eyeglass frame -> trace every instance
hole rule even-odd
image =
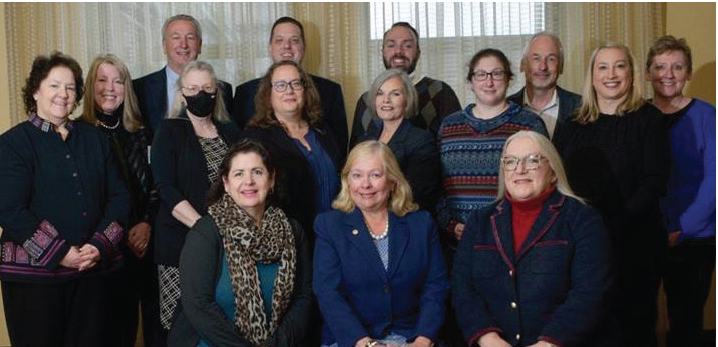
[[[520,158],[513,156],[505,156],[501,158],[501,165],[504,171],[511,172],[518,170],[519,165],[524,162],[525,171],[535,171],[541,168],[541,161],[544,159],[548,160],[548,158],[544,156],[539,153],[532,153]],[[517,161],[513,169],[508,169],[506,162],[507,159],[516,159]],[[533,166],[530,167],[527,160],[533,157],[537,157],[538,160],[535,167]]]
[[[200,86],[202,87],[194,85],[190,86],[181,86],[182,91],[186,90],[190,92],[184,95],[190,96],[194,96],[196,95],[202,90],[209,94],[213,95],[217,93],[218,87],[216,86],[208,86],[210,85]],[[192,92],[193,88],[196,88],[196,90]]]
[[[492,81],[496,81],[500,80],[503,81],[508,75],[508,73],[504,70],[494,70],[490,72],[487,72],[479,70],[480,71],[472,71],[472,78],[474,81],[481,82],[487,81],[490,77]],[[477,75],[479,74],[482,73],[486,76],[482,79],[478,78]],[[502,75],[500,79],[497,75],[498,74]]]
[[[279,93],[287,92],[287,87],[293,91],[300,91],[306,89],[306,82],[302,79],[295,79],[291,81],[283,81],[283,80],[270,83],[270,84],[275,91]],[[284,85],[284,87],[280,86]]]

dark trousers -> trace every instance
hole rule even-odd
[[[668,346],[687,347],[700,346],[703,329],[703,318],[704,306],[710,291],[713,270],[715,266],[715,255],[716,249],[715,238],[697,240],[687,240],[676,246],[669,248],[664,267],[664,287],[667,299],[667,306],[670,325],[668,336]]]
[[[59,284],[43,284],[8,282],[2,281],[2,294],[10,342],[13,347],[94,347],[106,345],[107,338],[106,321],[106,280],[102,278],[81,279]]]
[[[111,276],[109,280],[109,289],[110,297],[114,298],[109,303],[113,314],[109,317],[111,321],[110,325],[114,327],[111,347],[134,347],[138,330],[140,307],[142,314],[144,347],[154,347],[164,345],[154,341],[155,330],[159,328],[159,303],[157,274],[152,255],[148,253],[141,259],[137,259],[128,249],[123,255],[126,264],[122,269]]]
[[[661,278],[660,269],[664,253],[665,240],[660,245],[656,242],[633,243],[640,246],[629,250],[624,248],[619,260],[618,281],[615,293],[618,305],[617,309],[620,329],[620,346],[631,347],[639,346],[646,347],[653,347],[657,346],[656,324],[657,320],[657,296]]]

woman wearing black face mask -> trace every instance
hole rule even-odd
[[[155,261],[158,267],[160,294],[160,320],[164,329],[169,329],[174,311],[180,299],[178,262],[187,232],[201,216],[207,213],[205,203],[206,194],[211,184],[218,180],[219,166],[228,148],[241,137],[239,131],[229,119],[221,95],[218,91],[218,81],[211,65],[201,61],[195,61],[185,66],[180,75],[175,102],[168,118],[163,120],[155,134],[151,154],[151,163],[156,184],[161,200],[155,226]]]

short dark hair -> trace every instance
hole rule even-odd
[[[471,82],[474,72],[475,65],[483,58],[491,56],[495,57],[499,60],[502,65],[506,75],[507,81],[511,81],[514,75],[511,69],[510,62],[503,52],[497,49],[491,48],[487,48],[479,51],[473,56],[468,65],[467,81]]]
[[[409,29],[412,34],[414,37],[416,45],[417,51],[420,51],[419,38],[418,32],[417,31],[410,23],[406,22],[396,22],[384,33],[382,41],[382,46],[384,45],[384,41],[386,37],[387,34],[396,27],[403,27]]]
[[[220,200],[225,193],[223,179],[227,178],[231,169],[232,160],[239,154],[254,153],[260,157],[267,170],[270,179],[276,177],[276,167],[267,149],[258,141],[250,139],[244,139],[231,146],[225,154],[224,158],[221,163],[219,169],[219,175],[220,179],[215,182],[211,187],[207,196],[207,207]],[[275,192],[277,185],[277,181],[275,180]],[[268,195],[268,199],[272,197]]]
[[[647,57],[646,70],[649,70],[653,62],[653,58],[658,55],[671,51],[678,51],[683,52],[686,58],[687,72],[692,74],[692,57],[691,50],[686,41],[685,38],[678,39],[671,35],[667,35],[659,38],[650,48]]]
[[[55,51],[50,56],[40,55],[36,56],[33,62],[29,77],[26,80],[25,86],[21,89],[26,113],[37,112],[37,103],[33,96],[40,87],[41,82],[47,78],[51,70],[56,67],[61,66],[67,67],[73,73],[76,95],[74,106],[77,107],[82,99],[84,87],[82,69],[75,59],[68,55]]]
[[[303,70],[296,62],[287,60],[274,63],[260,80],[258,90],[255,96],[255,106],[256,110],[255,115],[250,120],[248,126],[256,126],[262,128],[268,128],[274,125],[281,126],[275,115],[271,103],[272,83],[272,77],[275,70],[282,66],[292,66],[296,68],[304,85],[304,103],[301,114],[301,118],[307,122],[310,127],[314,127],[322,118],[322,111],[320,97],[316,88],[310,75]]]
[[[274,32],[275,27],[281,24],[286,23],[290,23],[296,25],[299,29],[300,33],[300,37],[302,41],[302,44],[306,45],[306,41],[305,38],[303,25],[297,20],[291,17],[285,16],[276,20],[273,25],[270,32],[270,37],[269,42],[271,43],[273,38]]]

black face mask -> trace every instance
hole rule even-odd
[[[208,93],[202,89],[197,95],[191,96],[183,95],[187,103],[186,108],[191,113],[195,116],[200,117],[206,117],[210,115],[213,111],[215,107],[216,101],[216,92],[212,94]]]

